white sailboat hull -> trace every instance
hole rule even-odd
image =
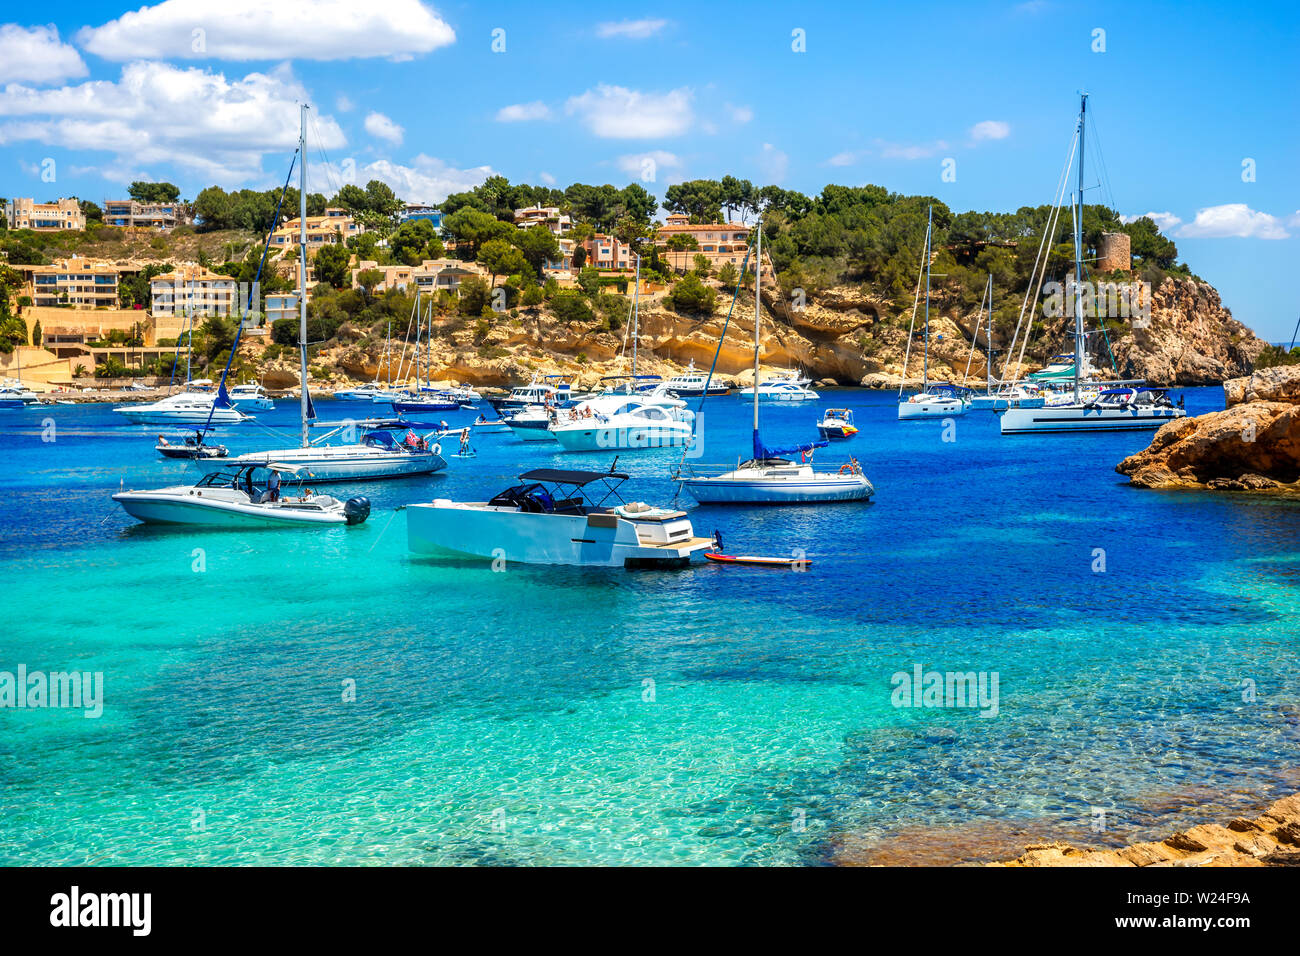
[[[820,473],[805,465],[787,465],[770,468],[739,468],[720,475],[680,478],[681,483],[700,503],[733,504],[794,504],[869,500],[875,489],[864,475],[849,472],[835,473]]]
[[[898,420],[904,420],[930,418],[945,418],[965,414],[967,410],[967,405],[959,400],[936,398],[917,401],[910,401],[900,402],[898,408]]]
[[[240,455],[232,461],[242,464],[257,463],[266,464],[272,462],[306,468],[311,478],[319,482],[356,481],[414,476],[435,473],[446,469],[448,462],[436,451],[392,452],[363,445],[342,445],[262,451]]]
[[[1037,408],[1010,408],[1002,414],[1000,424],[1002,434],[1126,431],[1148,431],[1157,429],[1169,422],[1185,416],[1184,409],[1169,407],[1093,407],[1068,405]]]

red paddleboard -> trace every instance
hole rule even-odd
[[[704,556],[711,561],[727,564],[740,564],[767,567],[773,567],[792,568],[797,566],[804,567],[810,566],[812,562],[808,559],[754,556],[733,556],[709,552],[705,552]]]

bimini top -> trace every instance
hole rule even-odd
[[[567,470],[543,468],[529,471],[518,476],[521,481],[546,482],[557,482],[581,487],[594,481],[605,479],[628,480],[630,475],[611,471],[602,472]]]

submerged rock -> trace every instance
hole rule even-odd
[[[1234,379],[1224,384],[1228,407],[1223,411],[1172,421],[1157,431],[1149,447],[1119,462],[1115,471],[1130,477],[1130,483],[1139,487],[1263,491],[1300,494],[1300,365],[1263,370],[1249,377]]]

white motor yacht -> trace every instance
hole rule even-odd
[[[692,439],[694,414],[688,410],[684,401],[670,397],[633,395],[601,397],[582,402],[571,409],[561,410],[549,429],[552,436],[568,451],[619,451],[684,446]]]
[[[303,469],[275,463],[271,465],[233,464],[227,469],[209,473],[193,485],[179,485],[154,490],[118,492],[111,497],[131,516],[145,523],[222,526],[230,527],[312,525],[351,525],[363,523],[370,513],[369,501],[361,496],[342,501],[327,495],[316,494],[302,483],[309,477]],[[282,487],[281,480],[287,474],[298,486],[287,493]]]
[[[146,424],[234,424],[248,420],[252,417],[229,404],[217,404],[218,394],[185,391],[168,396],[152,403],[130,404],[116,407],[112,410],[135,423]]]
[[[668,391],[680,396],[695,397],[706,394],[711,395],[725,395],[730,391],[730,387],[720,380],[710,383],[708,373],[701,371],[697,371],[693,359],[684,372],[663,382],[663,387]],[[803,384],[809,384],[806,380]]]
[[[518,483],[485,502],[460,502],[444,499],[407,506],[408,548],[422,555],[465,556],[534,564],[615,567],[667,567],[687,565],[693,556],[712,548],[712,539],[696,536],[688,516],[680,510],[658,508],[638,502],[624,503],[617,490],[629,476],[621,473],[539,469],[520,474]],[[593,489],[605,492],[598,501],[589,492]]]
[[[817,400],[820,396],[817,392],[807,387],[812,382],[808,378],[792,372],[776,378],[760,382],[757,386],[757,395],[759,400],[765,402],[800,402]],[[755,386],[737,389],[736,394],[752,398],[755,393]]]
[[[39,404],[41,400],[39,394],[18,382],[10,380],[0,386],[0,408],[19,408]]]
[[[257,383],[244,383],[232,386],[228,392],[230,402],[238,408],[252,408],[262,410],[273,410],[275,406],[273,401],[263,386]]]

